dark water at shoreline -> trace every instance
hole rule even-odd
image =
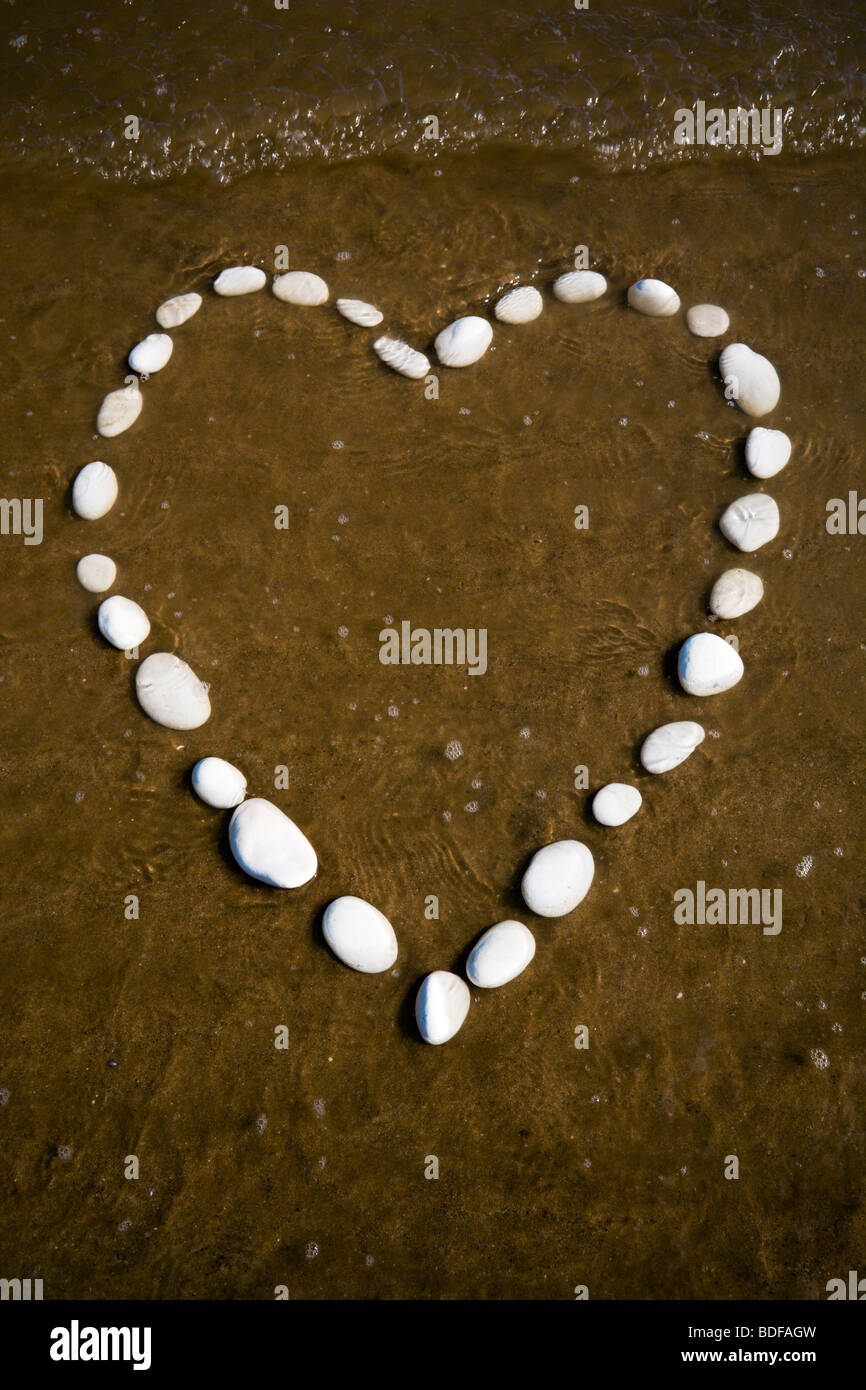
[[[17,112],[0,121],[3,246],[9,281],[0,320],[5,495],[45,498],[45,542],[2,536],[0,843],[4,900],[0,989],[0,1275],[45,1278],[45,1297],[269,1298],[283,1284],[294,1298],[566,1298],[585,1283],[592,1298],[824,1298],[826,1281],[863,1265],[863,933],[863,537],[827,535],[826,500],[865,488],[862,372],[866,270],[862,158],[853,137],[815,157],[751,160],[732,150],[658,171],[602,170],[587,149],[486,144],[481,152],[398,152],[331,165],[321,156],[216,185],[207,167],[181,175],[140,144],[125,179],[85,113],[72,166],[51,176],[51,97],[33,83],[28,167],[7,141]],[[420,348],[458,312],[482,312],[514,278],[545,288],[583,243],[611,286],[594,306],[546,305],[535,324],[495,330],[494,348],[471,372],[440,372],[440,400],[377,366],[366,336],[326,310],[292,310],[266,293],[221,302],[206,289],[223,265],[247,259],[270,271],[279,244],[339,293],[370,298]],[[723,402],[710,345],[624,308],[624,288],[642,273],[669,279],[686,305],[710,298],[730,310],[733,331],[778,365],[783,399],[767,423],[791,434],[792,463],[767,486],[783,513],[779,539],[751,558],[729,550],[714,523],[731,498],[756,489],[741,460],[748,420]],[[100,641],[74,562],[94,548],[118,560],[117,590],[143,603],[154,626],[148,649],[178,650],[211,685],[212,721],[184,736],[147,722],[131,695],[131,664]],[[319,877],[299,893],[279,894],[243,879],[226,854],[220,816],[195,802],[185,781],[196,758],[226,755],[300,823],[320,852]],[[419,1043],[410,1008],[421,975],[459,964],[479,931],[507,915],[527,920],[539,944],[531,969],[502,991],[476,992],[464,1030],[443,1049]],[[705,595],[718,572],[740,562],[763,575],[765,601],[735,625],[747,674],[736,690],[695,707],[670,678],[668,652],[705,621]],[[206,294],[127,435],[97,441],[94,412],[164,297],[196,287]],[[525,913],[516,891],[520,867],[541,842],[584,838],[598,861],[593,891],[573,917],[546,923]],[[320,941],[320,909],[344,891],[370,898],[396,925],[397,974],[365,979],[336,964]],[[405,617],[420,625],[488,628],[488,673],[381,666],[378,631]],[[696,884],[783,889],[784,928],[676,926],[672,894]],[[676,774],[651,780],[634,761],[640,736],[666,718],[701,718],[709,737]],[[603,834],[572,782],[581,763],[592,781],[636,780],[646,799],[633,823]],[[76,522],[67,509],[73,473],[93,457],[116,467],[121,497],[102,522]],[[365,47],[353,40],[329,83],[355,100]],[[423,52],[420,41],[388,44],[366,21],[363,35],[384,62]],[[503,68],[543,60],[501,31],[493,47]],[[213,152],[230,176],[251,146],[247,128]],[[117,7],[113,22],[151,32],[159,12]],[[827,19],[807,12],[815,47],[790,61],[818,66]],[[248,39],[232,18],[225,48],[242,73]],[[194,12],[187,27],[198,48],[217,19]],[[158,50],[161,70],[186,69],[173,43]],[[707,18],[708,55],[716,63],[725,34]],[[274,505],[290,506],[290,531],[273,530]],[[29,26],[14,7],[2,17],[14,37]],[[589,531],[574,531],[575,505],[590,507]],[[525,34],[565,21],[524,16]],[[740,1157],[739,1181],[723,1178],[728,1154]],[[589,1051],[572,1046],[577,1025],[590,1028]],[[272,789],[279,764],[290,768],[288,791]],[[140,919],[124,918],[127,894],[140,897]],[[440,1179],[424,1180],[426,1156],[439,1157]],[[423,916],[428,894],[440,898],[439,921]],[[273,1047],[278,1025],[289,1026],[288,1052]],[[194,146],[192,115],[177,137]]]

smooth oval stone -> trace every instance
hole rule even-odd
[[[391,923],[379,910],[369,903],[355,896],[348,895],[339,898],[330,903],[324,913],[322,927],[326,942],[338,959],[351,968],[363,973],[382,973],[392,967],[398,955],[398,942]]]
[[[134,371],[148,375],[158,371],[165,366],[171,356],[173,349],[172,339],[165,333],[149,335],[132,349],[128,358],[129,365]]]
[[[216,278],[213,285],[214,291],[221,296],[237,296],[260,290],[266,283],[266,274],[261,268],[249,266],[234,266],[223,270]]]
[[[733,399],[744,412],[754,417],[761,416],[773,410],[779,401],[780,393],[780,381],[775,369],[768,359],[742,343],[732,343],[721,352],[719,365],[728,398]]]
[[[470,991],[464,981],[452,973],[439,970],[431,973],[423,981],[416,996],[415,1009],[416,1022],[423,1039],[432,1045],[440,1045],[451,1039],[459,1030],[467,1016],[471,1001]]]
[[[779,510],[775,501],[766,494],[752,494],[743,497],[730,504],[720,519],[719,526],[724,536],[741,551],[752,552],[777,536],[780,524]]]
[[[72,495],[72,506],[77,515],[85,519],[98,519],[107,513],[115,503],[118,493],[118,482],[113,469],[102,461],[94,461],[84,466],[77,474],[73,484]]]
[[[509,324],[520,324],[532,321],[540,315],[543,309],[543,300],[539,290],[530,286],[521,286],[508,291],[499,299],[494,308],[495,317],[502,322]]]
[[[629,288],[627,298],[629,306],[646,315],[655,317],[672,316],[680,309],[680,300],[673,288],[658,279],[646,278],[638,281]]]
[[[246,795],[247,780],[241,771],[224,759],[213,756],[207,756],[196,763],[192,770],[191,779],[193,788],[196,794],[205,804],[218,809],[230,809],[240,804]]]
[[[136,694],[142,708],[149,717],[164,727],[179,730],[187,730],[199,727],[210,717],[211,709],[207,686],[198,679],[188,664],[175,655],[164,652],[150,654],[136,669]]]
[[[144,610],[135,602],[120,595],[112,595],[100,604],[97,615],[97,622],[100,632],[107,641],[118,649],[127,651],[138,646],[145,641],[150,632],[150,622]]]
[[[472,315],[459,318],[442,330],[435,338],[434,345],[438,359],[443,365],[454,368],[465,367],[477,362],[487,350],[492,340],[493,330],[488,320],[477,316]]]
[[[642,803],[642,797],[638,789],[628,784],[610,783],[601,788],[594,796],[591,809],[595,818],[600,824],[612,827],[619,826],[625,823],[637,813]]]
[[[594,861],[590,849],[580,841],[564,840],[543,847],[535,853],[522,879],[521,889],[523,897],[530,910],[544,917],[560,917],[574,910],[587,894],[594,875]]]
[[[274,278],[272,285],[273,294],[281,301],[301,306],[317,306],[328,302],[329,290],[325,281],[314,273],[303,271],[291,271]]]
[[[553,283],[553,294],[559,301],[567,303],[578,303],[592,301],[602,296],[607,288],[607,282],[604,276],[598,272],[587,270],[576,270],[561,275]]]
[[[356,325],[362,327],[373,327],[379,325],[383,319],[383,313],[374,306],[362,300],[347,298],[339,298],[336,302],[336,308],[344,318]]]
[[[689,330],[694,336],[706,338],[720,336],[727,332],[730,322],[728,313],[719,306],[711,304],[698,304],[690,307],[686,315],[686,323]]]
[[[673,721],[657,728],[645,739],[640,751],[640,761],[645,770],[654,774],[660,774],[673,769],[683,762],[705,738],[705,731],[701,725],[692,721]]]
[[[752,475],[761,479],[765,479],[776,475],[789,462],[792,447],[790,438],[782,431],[755,426],[750,432],[746,441],[745,455],[747,467]]]
[[[103,399],[97,417],[96,425],[98,433],[104,437],[114,437],[125,431],[134,423],[141,411],[143,400],[139,385],[135,382],[110,393]]]
[[[703,632],[687,638],[680,650],[678,660],[678,674],[681,685],[689,694],[704,697],[724,692],[738,683],[745,670],[741,657],[731,644],[715,634]]]
[[[483,933],[471,951],[466,966],[467,977],[475,985],[482,988],[497,988],[516,978],[528,965],[535,955],[536,945],[533,934],[524,924],[513,920],[506,920],[496,924]]]
[[[426,356],[410,347],[403,341],[383,336],[374,341],[373,348],[380,360],[400,374],[412,379],[421,379],[430,372],[430,362]]]
[[[199,309],[203,301],[200,294],[193,292],[174,297],[162,303],[158,308],[155,316],[158,323],[162,328],[171,329],[181,325],[194,315]]]
[[[233,814],[229,826],[229,842],[236,861],[248,875],[272,886],[288,889],[302,886],[314,876],[317,870],[317,856],[310,842],[294,822],[272,803],[260,798],[252,798],[239,805]]]
[[[76,568],[76,577],[83,588],[88,591],[96,593],[103,592],[110,588],[115,581],[117,571],[115,562],[108,557],[98,553],[94,553],[82,557],[78,562]]]
[[[763,582],[759,576],[744,569],[736,568],[724,572],[715,583],[711,592],[709,602],[709,610],[715,616],[721,619],[730,619],[738,617],[752,610],[762,600],[764,589]]]

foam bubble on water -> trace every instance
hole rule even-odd
[[[463,747],[459,740],[450,740],[446,746],[444,752],[446,758],[450,761],[454,761],[463,756]]]
[[[255,1127],[258,1134],[263,1134],[267,1128],[268,1122],[267,1116],[265,1114],[261,1114],[255,1121]]]
[[[795,872],[799,878],[805,878],[812,869],[814,861],[812,855],[805,855],[795,867]]]
[[[466,804],[464,808],[465,812],[470,814],[474,814],[478,809],[479,803],[473,800]]]
[[[375,1262],[374,1257],[369,1254],[365,1256],[365,1265],[370,1268]]]
[[[830,1064],[829,1059],[824,1051],[818,1048],[815,1048],[810,1051],[810,1057],[816,1068],[820,1070],[827,1069]]]
[[[528,726],[524,726],[519,732],[519,737],[522,739],[529,739],[531,735],[531,731]]]
[[[388,706],[387,712],[389,716],[393,718],[398,717],[399,713],[399,708],[394,704]]]
[[[338,634],[341,638],[345,638],[349,634],[349,629],[345,625],[341,625],[337,630]]]
[[[313,1108],[315,1113],[320,1117],[324,1115],[325,1111],[325,1100],[321,1098],[316,1098],[313,1102]]]
[[[317,1243],[311,1240],[305,1247],[305,1257],[308,1259],[313,1259],[317,1257],[319,1252],[319,1247]]]
[[[0,1106],[4,1106],[8,1103],[11,1094],[8,1088],[2,1087],[4,1088],[0,1088]]]
[[[66,1162],[72,1158],[73,1152],[72,1147],[68,1145],[60,1145],[57,1150],[57,1157]]]

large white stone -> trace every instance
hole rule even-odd
[[[120,595],[112,595],[100,604],[97,615],[97,624],[102,635],[110,644],[121,650],[128,651],[141,645],[147,638],[150,632],[150,622],[144,610],[135,602]]]
[[[725,387],[726,398],[733,400],[746,413],[754,417],[765,415],[774,409],[780,397],[780,381],[775,369],[767,358],[757,353],[745,344],[739,342],[728,345],[720,355],[720,371]]]
[[[496,924],[483,933],[469,955],[466,968],[467,978],[475,985],[482,988],[497,988],[516,978],[528,965],[535,955],[536,945],[533,933],[523,924],[514,920],[506,920]]]
[[[100,406],[96,423],[98,433],[104,437],[114,437],[128,429],[138,417],[142,409],[143,399],[138,382],[136,381],[106,395]]]
[[[338,959],[348,966],[362,973],[381,973],[392,968],[398,954],[398,943],[392,925],[382,912],[366,901],[355,896],[347,895],[332,901],[325,910],[322,927],[326,942]]]
[[[129,365],[135,371],[144,375],[149,375],[162,369],[170,359],[173,349],[173,342],[169,335],[162,333],[149,335],[135,346],[131,351],[128,358]]]
[[[729,316],[725,310],[719,306],[705,303],[692,306],[687,310],[686,321],[689,331],[695,336],[706,338],[720,336],[727,332],[730,323]]]
[[[76,577],[83,588],[89,592],[98,593],[104,592],[110,588],[115,581],[117,572],[116,564],[111,558],[98,553],[94,553],[82,557],[78,562],[76,568]]]
[[[791,455],[791,439],[782,431],[755,426],[750,432],[746,441],[745,455],[747,467],[753,476],[764,479],[774,476],[788,463]]]
[[[476,362],[484,355],[491,343],[493,334],[492,326],[488,320],[474,315],[460,317],[442,330],[436,337],[434,343],[436,354],[442,364],[452,368],[466,367]]]
[[[72,506],[77,515],[85,519],[98,519],[107,513],[115,503],[118,493],[118,484],[116,475],[110,466],[100,461],[94,461],[84,466],[77,474],[73,484],[72,495]]]
[[[260,290],[266,283],[266,276],[264,271],[258,267],[246,266],[234,266],[223,270],[215,279],[213,287],[216,293],[222,296],[237,296]]]
[[[136,694],[142,708],[149,717],[164,727],[179,730],[187,730],[199,727],[209,718],[211,710],[207,686],[198,679],[188,664],[175,655],[164,652],[150,654],[139,666],[136,673]]]
[[[752,494],[743,497],[730,504],[720,519],[719,526],[724,536],[741,551],[753,552],[777,536],[780,524],[779,509],[774,499],[764,494]]]
[[[428,358],[423,354],[413,349],[403,341],[386,336],[382,336],[374,341],[373,348],[380,360],[399,374],[412,379],[421,379],[429,373],[431,368]]]
[[[645,770],[654,774],[660,774],[671,770],[683,762],[705,738],[705,732],[701,725],[692,721],[673,721],[657,728],[645,739],[640,751],[640,761]]]
[[[648,316],[658,317],[675,315],[680,307],[680,300],[673,288],[658,279],[645,278],[639,280],[628,289],[627,298],[630,307]]]
[[[752,610],[762,600],[764,589],[763,582],[759,576],[742,568],[734,568],[723,573],[715,583],[711,592],[709,602],[709,610],[715,616],[721,619],[731,619],[736,618]]]
[[[431,973],[423,981],[416,996],[415,1013],[418,1028],[424,1041],[434,1045],[441,1045],[451,1039],[459,1030],[467,1016],[471,1001],[470,991],[464,981],[450,972],[439,970]]]
[[[494,308],[495,317],[502,322],[509,324],[522,324],[536,319],[543,311],[543,300],[539,290],[530,286],[519,286],[505,293],[497,302]]]
[[[338,298],[336,302],[336,308],[344,318],[356,325],[362,327],[371,327],[378,326],[383,320],[383,313],[373,305],[361,300],[349,298]]]
[[[591,809],[595,818],[602,825],[613,827],[623,825],[636,814],[642,803],[642,797],[638,789],[628,784],[610,783],[601,788],[594,796]]]
[[[317,872],[317,856],[310,842],[294,822],[272,803],[260,798],[252,798],[241,803],[233,813],[229,827],[229,843],[235,858],[242,869],[253,878],[273,886],[286,889],[299,887],[308,882]]]
[[[563,840],[547,845],[535,853],[522,879],[521,892],[529,909],[543,917],[560,917],[574,910],[587,894],[594,875],[594,861],[591,851],[581,841]]]
[[[678,655],[678,675],[682,686],[688,694],[704,697],[723,692],[733,687],[742,677],[744,669],[741,657],[731,644],[715,634],[704,632],[690,636],[683,644]]]
[[[325,281],[316,274],[305,271],[291,271],[274,278],[272,286],[273,295],[284,302],[301,306],[317,306],[328,302],[329,290]]]
[[[607,282],[604,276],[598,272],[587,270],[575,270],[559,276],[555,281],[552,288],[555,297],[563,303],[581,303],[595,300],[605,294]]]
[[[193,788],[196,794],[205,804],[218,809],[230,809],[240,804],[246,795],[247,781],[243,773],[223,758],[208,756],[196,762],[191,775]]]
[[[156,318],[159,325],[165,329],[171,329],[181,325],[194,315],[199,309],[203,301],[200,294],[193,292],[176,296],[162,303],[156,311]]]

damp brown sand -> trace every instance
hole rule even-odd
[[[44,543],[3,537],[2,977],[2,1273],[44,1278],[46,1298],[264,1298],[285,1284],[294,1298],[570,1298],[580,1283],[596,1298],[817,1298],[863,1256],[863,905],[863,537],[826,534],[826,500],[866,486],[862,456],[864,206],[855,156],[594,177],[567,158],[512,152],[429,162],[395,159],[256,175],[219,191],[195,175],[161,189],[63,181],[4,189],[3,494],[45,497]],[[205,289],[222,265],[251,259],[271,270],[277,245],[341,293],[372,299],[418,348],[457,313],[481,310],[516,276],[547,286],[582,243],[612,282],[608,297],[591,306],[546,305],[535,324],[495,330],[494,349],[471,372],[441,372],[438,402],[376,364],[367,335],[328,310],[292,310],[266,294],[222,302]],[[730,499],[756,489],[741,460],[748,420],[723,402],[708,344],[624,309],[624,288],[640,274],[660,274],[689,302],[720,301],[735,334],[772,357],[784,390],[771,422],[793,438],[792,463],[768,488],[782,509],[779,540],[745,561],[725,545],[714,523]],[[134,704],[131,663],[102,643],[73,565],[92,548],[117,559],[119,591],[143,603],[154,625],[149,648],[177,650],[211,686],[214,715],[203,729],[180,736],[150,724]],[[188,769],[207,753],[228,757],[299,822],[320,852],[319,877],[297,894],[248,882],[229,860],[221,818],[190,795]],[[476,992],[464,1030],[442,1049],[418,1041],[411,1004],[423,973],[460,964],[477,933],[506,915],[527,921],[539,943],[533,966],[502,991]],[[747,674],[736,690],[698,706],[672,680],[670,652],[704,621],[712,579],[738,562],[763,574],[765,602],[734,624]],[[200,315],[175,332],[171,364],[147,384],[140,422],[115,441],[94,438],[95,409],[165,296],[198,287],[206,296]],[[516,893],[521,866],[540,843],[573,835],[588,842],[598,862],[592,894],[571,918],[533,920]],[[342,968],[324,948],[317,918],[337,893],[366,896],[393,920],[401,945],[396,973],[369,979]],[[418,627],[487,628],[488,672],[381,665],[378,632],[406,618]],[[672,895],[695,884],[783,889],[784,928],[677,926]],[[639,739],[659,721],[692,716],[710,731],[702,748],[673,775],[651,780],[635,762]],[[92,525],[70,517],[67,488],[78,467],[96,457],[117,468],[122,493],[113,513]],[[601,832],[573,778],[585,764],[591,781],[637,780],[645,806],[624,829]],[[274,529],[276,506],[290,507],[289,531]],[[589,507],[589,530],[573,527],[576,505]],[[277,766],[289,767],[289,789],[273,790]],[[124,1179],[126,1156],[138,1156],[140,1179]]]

